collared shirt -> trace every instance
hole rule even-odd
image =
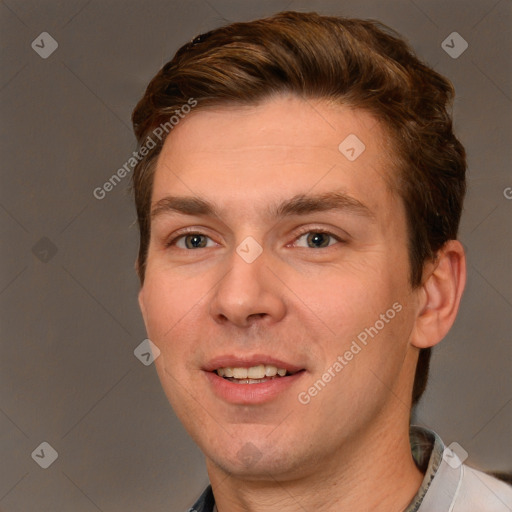
[[[446,447],[441,439],[435,432],[419,426],[410,426],[410,440],[412,455],[417,466],[425,474],[421,485],[415,496],[404,512],[512,512],[512,487],[505,483],[480,471],[474,469],[462,463],[456,453]],[[188,512],[217,512],[211,486],[208,486],[196,503]]]

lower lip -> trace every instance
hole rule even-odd
[[[241,384],[227,380],[220,376],[215,372],[206,371],[204,372],[212,387],[215,394],[224,400],[231,403],[242,405],[258,404],[267,402],[273,400],[280,394],[287,390],[301,379],[305,371],[303,370],[292,375],[270,379],[264,382],[249,384]]]

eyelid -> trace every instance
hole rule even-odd
[[[304,226],[298,229],[293,235],[293,243],[294,243],[305,234],[310,233],[318,233],[327,234],[339,242],[346,242],[349,235],[345,237],[335,233],[331,230],[327,228],[318,226],[310,226]],[[204,232],[204,228],[187,227],[173,233],[165,243],[165,247],[175,246],[177,241],[183,237],[189,235],[196,235],[205,236],[213,241],[213,238]],[[322,249],[327,249],[329,246]],[[287,244],[289,247],[291,244]]]
[[[299,229],[293,236],[293,244],[300,238],[304,235],[308,233],[319,233],[329,235],[337,241],[343,243],[347,242],[349,236],[347,233],[345,237],[335,233],[331,229],[323,227],[317,226],[305,226]],[[329,246],[321,249],[327,249],[332,246]],[[291,244],[287,244],[288,247]]]
[[[165,242],[165,247],[167,248],[177,244],[175,243],[183,237],[189,235],[198,235],[205,236],[213,240],[211,236],[207,235],[204,228],[187,227],[177,231],[172,234]]]

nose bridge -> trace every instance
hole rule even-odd
[[[213,295],[210,307],[211,314],[216,321],[221,322],[229,321],[240,326],[247,326],[252,318],[269,316],[278,321],[284,314],[285,305],[281,296],[282,289],[278,285],[277,281],[268,267],[271,258],[260,246],[256,246],[254,240],[246,239],[231,254],[227,264],[228,266]]]

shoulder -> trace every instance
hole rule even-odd
[[[477,470],[465,465],[461,465],[461,471],[460,484],[454,504],[453,512],[468,510],[469,505],[474,510],[480,510],[488,512],[504,512],[512,510],[512,487],[506,483],[481,471]]]
[[[428,464],[422,486],[425,490],[420,502],[421,507],[410,509],[423,512],[512,512],[512,486],[495,477],[464,464],[456,453],[449,447],[445,446],[441,438],[433,431],[423,427],[411,426],[411,446],[415,460],[419,466]]]
[[[451,458],[447,461],[443,458],[426,494],[421,507],[421,512],[438,512],[442,511],[457,512],[466,512],[470,511],[481,512],[510,512],[512,508],[512,487],[499,479],[461,463],[458,459]]]

